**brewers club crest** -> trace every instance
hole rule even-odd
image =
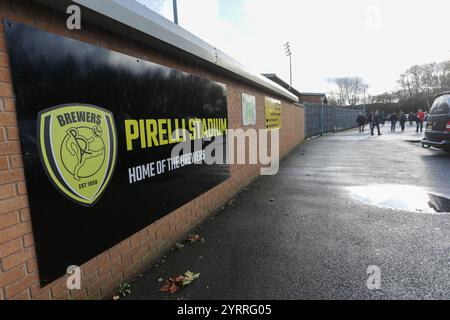
[[[59,106],[45,110],[39,113],[38,120],[38,143],[41,160],[49,178],[55,187],[67,198],[83,206],[93,206],[106,189],[112,177],[116,162],[117,154],[117,135],[112,113],[99,107],[89,105],[73,104]]]

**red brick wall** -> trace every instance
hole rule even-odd
[[[307,103],[317,104],[321,104],[321,96],[314,96],[302,95],[301,98],[302,102]]]
[[[40,288],[35,249],[33,237],[15,112],[14,97],[3,29],[3,24],[0,30],[0,299],[98,299],[110,296],[120,283],[142,271],[173,245],[175,241],[181,238],[252,181],[259,176],[259,165],[231,166],[231,178],[225,182],[101,254],[82,266],[82,290],[69,291],[66,287],[66,277],[62,277],[44,288]],[[70,37],[204,77],[225,83],[228,89],[228,108],[230,128],[242,127],[241,97],[242,91],[257,96],[257,128],[264,128],[264,98],[266,93],[202,68],[185,63],[179,59],[170,57],[153,49],[90,25],[84,24],[82,30],[73,32],[65,28],[66,16],[36,4],[29,0],[0,0],[0,17],[11,19],[62,35]],[[283,100],[282,109],[281,151],[283,156],[304,139],[303,110]]]

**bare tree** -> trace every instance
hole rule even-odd
[[[339,77],[328,80],[337,86],[337,90],[332,92],[330,95],[332,102],[339,106],[354,106],[363,101],[363,97],[367,92],[368,86],[361,77]]]
[[[398,100],[395,95],[395,94],[387,92],[385,92],[382,94],[373,96],[372,98],[371,96],[371,101],[372,103],[387,104],[385,105],[389,104],[396,103]]]
[[[446,61],[439,63],[432,63],[412,66],[401,75],[398,81],[400,87],[399,91],[392,93],[397,96],[401,106],[413,109],[424,108],[430,108],[435,95],[440,92],[450,90],[450,61]]]

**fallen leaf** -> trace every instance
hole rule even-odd
[[[166,281],[166,282],[163,287],[160,288],[159,291],[166,292],[172,294],[176,292],[182,287],[188,286],[189,285],[194,281],[199,278],[200,274],[200,273],[195,274],[195,273],[188,271],[187,271],[184,276],[180,275],[177,276]]]
[[[175,245],[175,248],[173,249],[178,250],[182,250],[184,247],[185,246],[181,243],[177,242]]]
[[[113,300],[116,301],[120,299],[120,296],[117,295],[113,297]]]
[[[131,294],[131,290],[132,288],[130,284],[126,282],[124,283],[122,283],[119,287],[119,296],[123,296],[124,297],[130,294]]]
[[[174,278],[170,278],[170,279],[166,281],[165,285],[161,288],[160,287],[160,291],[165,292],[172,294],[179,290],[181,286],[181,284],[184,278],[183,276],[178,276]]]
[[[175,284],[176,283],[170,282],[168,281],[160,290],[160,291],[165,292],[172,294],[179,290],[180,287]]]
[[[190,271],[188,271],[187,273],[186,271],[184,278],[182,282],[182,286],[187,286],[191,284],[194,281],[199,278],[200,274],[201,273],[198,273],[196,274]]]
[[[193,243],[198,241],[200,240],[200,236],[197,234],[191,234],[193,235],[188,235],[185,240],[187,242]]]

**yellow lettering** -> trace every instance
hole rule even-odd
[[[173,137],[172,124],[170,119],[167,119],[167,126],[168,136],[168,140],[169,144],[172,144],[176,142],[177,141],[173,139]]]
[[[150,120],[146,120],[147,143],[147,147],[150,148],[154,146],[159,146],[159,144],[157,136],[158,132],[157,131],[157,121],[153,119],[148,119]]]
[[[133,149],[133,141],[139,138],[139,126],[138,121],[134,120],[125,120],[125,131],[126,139],[127,151],[132,151]]]
[[[167,128],[166,128],[163,126],[167,124],[167,120],[165,119],[161,119],[157,121],[159,122],[158,123],[159,139],[160,145],[166,145],[168,144],[168,140],[164,138],[167,133]]]
[[[189,119],[189,131],[191,132],[190,136],[191,140],[195,140],[196,138],[196,125],[195,127],[196,120],[194,119]]]
[[[140,133],[141,141],[141,148],[144,149],[147,147],[146,140],[145,123],[145,121],[143,120],[139,120]]]

